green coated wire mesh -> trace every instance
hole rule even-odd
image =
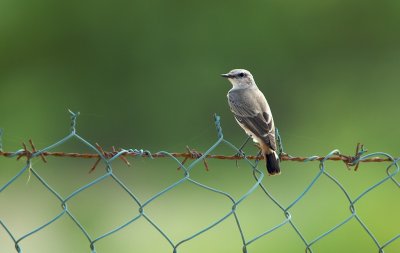
[[[307,252],[315,252],[313,246],[351,221],[356,222],[374,244],[377,252],[382,252],[400,238],[400,233],[390,235],[390,239],[383,241],[378,239],[357,212],[357,203],[371,192],[385,184],[392,184],[398,189],[400,185],[395,176],[399,173],[399,158],[395,158],[388,154],[379,152],[365,155],[363,149],[359,150],[355,157],[348,158],[341,156],[339,150],[334,150],[324,157],[313,156],[302,159],[294,158],[286,155],[284,160],[319,161],[319,169],[317,173],[297,197],[288,204],[284,204],[272,194],[263,182],[265,176],[263,166],[258,167],[258,160],[251,160],[249,156],[241,157],[247,166],[248,171],[255,180],[241,197],[235,197],[228,192],[212,187],[194,179],[191,175],[195,166],[204,162],[207,168],[206,158],[213,157],[212,153],[219,145],[225,145],[235,152],[239,152],[237,147],[225,139],[221,128],[219,116],[215,116],[215,123],[217,131],[217,140],[205,153],[190,153],[193,162],[188,165],[178,160],[176,154],[162,151],[152,154],[149,150],[126,149],[110,152],[105,152],[98,146],[91,144],[76,132],[76,120],[78,113],[71,112],[71,131],[66,137],[43,149],[37,151],[31,142],[32,151],[28,151],[26,147],[14,152],[3,152],[1,138],[2,133],[0,129],[0,157],[13,157],[18,159],[25,156],[27,160],[25,166],[4,184],[0,186],[0,193],[6,192],[11,185],[26,172],[30,172],[30,177],[37,179],[46,190],[58,200],[60,208],[58,214],[37,227],[30,228],[28,232],[22,235],[18,235],[14,232],[16,224],[12,224],[0,217],[0,231],[9,236],[7,241],[15,247],[16,252],[29,252],[29,249],[23,248],[22,243],[28,238],[40,233],[63,217],[67,217],[87,239],[88,251],[96,252],[96,244],[106,238],[123,230],[128,226],[132,226],[139,221],[147,222],[170,246],[171,252],[181,252],[181,246],[222,224],[228,219],[234,219],[237,233],[240,237],[243,252],[251,252],[248,246],[284,227],[291,229],[302,242]],[[146,213],[146,208],[152,203],[184,183],[197,187],[226,199],[229,203],[229,210],[211,223],[192,234],[178,240],[172,238],[166,230],[156,222],[153,216]],[[106,180],[109,180],[129,196],[130,201],[136,205],[138,212],[127,221],[100,235],[95,237],[90,233],[69,208],[69,203],[77,196]],[[105,172],[88,183],[73,190],[70,194],[64,195],[59,192],[55,186],[45,180],[32,164],[37,158],[46,161],[46,155],[62,156],[62,153],[51,152],[70,139],[76,139],[94,152],[91,156],[98,158],[96,165],[101,162],[107,166]],[[312,239],[308,238],[296,223],[296,219],[292,217],[292,211],[319,181],[323,178],[332,182],[345,198],[348,209],[348,215],[342,220]],[[179,179],[145,200],[140,200],[133,189],[119,176],[113,170],[114,166],[113,162],[119,158],[127,162],[125,155],[153,158],[158,157],[166,157],[180,168],[181,175]],[[385,171],[385,176],[380,178],[355,197],[351,196],[340,181],[326,170],[326,161],[331,160],[346,160],[346,164],[357,166],[359,162],[370,161],[386,161],[388,165]],[[244,224],[237,210],[252,195],[260,191],[264,194],[265,200],[270,202],[279,209],[282,215],[282,219],[274,221],[275,224],[254,236],[248,236],[243,228]],[[280,152],[284,153],[282,143],[279,136]],[[72,157],[80,157],[78,153],[68,155]]]

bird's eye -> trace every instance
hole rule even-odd
[[[245,77],[245,73],[242,72],[241,74],[240,72],[238,76],[242,78],[243,77]]]

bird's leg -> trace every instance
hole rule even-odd
[[[262,154],[262,152],[261,148],[257,155],[256,157],[257,157],[255,160],[255,165],[257,166],[259,161],[262,159],[259,159]]]
[[[235,156],[240,157],[245,157],[245,152],[244,154],[243,149],[250,139],[251,137],[249,134],[247,138],[245,141],[240,147],[238,150],[238,151],[235,155]],[[236,163],[236,167],[238,167],[238,160],[236,160],[235,163]]]
[[[239,149],[239,153],[242,153],[242,150],[251,138],[251,134],[250,136],[249,134],[245,141],[241,146]]]

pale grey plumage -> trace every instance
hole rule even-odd
[[[272,115],[268,104],[267,104],[264,96],[258,88],[249,88],[247,89],[234,89],[228,92],[228,100],[231,110],[239,124],[243,127],[247,134],[252,135],[256,142],[260,141],[257,139],[262,139],[272,150],[276,150],[275,131],[274,123],[272,119]]]
[[[224,75],[223,76],[228,78],[233,86],[227,95],[230,108],[238,124],[244,129],[247,134],[253,138],[253,141],[259,143],[261,149],[267,161],[267,167],[270,174],[277,174],[280,172],[278,158],[276,152],[275,129],[273,118],[270,108],[264,95],[258,88],[250,72],[242,69],[235,69]]]

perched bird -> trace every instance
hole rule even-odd
[[[279,158],[276,152],[275,128],[271,110],[263,93],[258,88],[251,73],[249,71],[242,69],[235,69],[226,74],[222,74],[223,77],[228,78],[233,87],[229,91],[227,95],[230,108],[237,122],[252,139],[255,142],[259,144],[262,153],[265,158],[267,170],[270,175],[280,174]]]

